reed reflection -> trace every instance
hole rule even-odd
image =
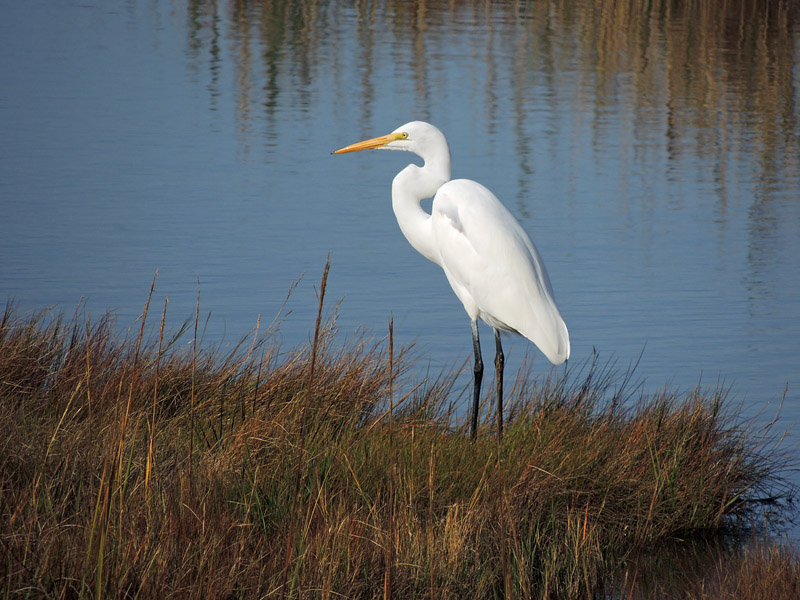
[[[465,34],[482,42],[474,45],[487,64],[488,111],[497,111],[495,82],[506,81],[524,95],[527,72],[552,75],[574,71],[594,81],[594,103],[599,106],[618,103],[620,90],[614,79],[624,73],[633,76],[632,97],[641,108],[658,103],[689,109],[672,127],[702,130],[721,125],[717,115],[749,114],[761,117],[755,122],[768,153],[796,139],[797,117],[795,78],[798,4],[787,0],[752,0],[736,3],[608,1],[604,2],[542,1],[513,6],[458,1],[359,3],[350,11],[328,1],[273,1],[237,0],[228,4],[228,36],[242,67],[255,69],[266,77],[268,95],[263,107],[273,109],[280,95],[279,76],[285,72],[304,93],[312,94],[314,78],[327,75],[320,67],[352,68],[352,64],[336,56],[349,48],[337,42],[355,31],[364,77],[370,77],[372,63],[387,59],[376,48],[413,67],[416,92],[423,101],[431,89],[429,74],[445,69],[448,61],[459,58],[446,53],[444,46]],[[190,8],[192,60],[204,60],[211,70],[220,51],[217,2],[191,2]],[[249,43],[252,35],[261,47],[261,64],[251,66]],[[511,69],[513,77],[496,72]],[[514,57],[509,65],[499,58]],[[210,58],[202,59],[201,46]],[[698,138],[698,146],[710,143]]]
[[[797,61],[799,4],[792,0],[748,0],[732,3],[619,0],[545,0],[513,4],[453,0],[361,2],[348,6],[326,0],[233,0],[222,9],[216,2],[195,0],[189,5],[190,59],[198,70],[208,70],[210,103],[214,104],[220,83],[220,53],[230,49],[236,69],[237,117],[242,136],[254,135],[254,120],[264,120],[267,143],[274,143],[282,120],[356,97],[364,134],[374,131],[375,110],[390,97],[412,118],[431,119],[455,106],[468,104],[474,127],[484,127],[491,145],[510,127],[514,138],[513,160],[518,161],[518,189],[528,197],[537,166],[531,143],[532,132],[544,129],[545,145],[569,144],[580,151],[586,144],[586,126],[592,131],[592,152],[602,157],[624,149],[631,168],[643,172],[661,160],[664,180],[678,185],[688,169],[698,169],[713,186],[720,225],[725,227],[733,189],[740,194],[742,183],[757,187],[758,204],[768,205],[775,194],[800,187]],[[781,221],[770,209],[754,207],[753,246]],[[611,123],[618,128],[619,147],[609,147]],[[517,208],[524,216],[528,209],[522,202]]]

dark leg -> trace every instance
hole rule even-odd
[[[480,391],[483,374],[483,365],[478,330],[477,320],[471,320],[473,344],[473,348],[475,360],[474,365],[474,372],[473,405],[471,427],[471,438],[475,441],[476,435],[478,418],[480,395]]]
[[[504,357],[499,330],[495,329],[494,332],[496,347],[496,355],[495,360],[497,387],[497,413],[498,435],[498,442],[501,440],[503,432],[503,381]]]

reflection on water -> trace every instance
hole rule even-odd
[[[626,364],[643,354],[639,372],[656,388],[670,381],[683,388],[720,379],[760,407],[789,385],[786,409],[798,419],[800,336],[800,66],[800,5],[794,0],[711,2],[557,0],[507,3],[483,1],[205,1],[156,0],[152,2],[11,3],[0,20],[0,124],[3,133],[0,234],[0,292],[33,309],[59,302],[69,311],[83,295],[94,312],[114,307],[125,325],[136,317],[155,269],[177,322],[193,313],[199,279],[204,309],[213,311],[209,336],[239,338],[263,315],[278,313],[290,282],[308,271],[289,305],[296,318],[281,329],[287,346],[305,341],[316,306],[312,286],[328,252],[332,252],[331,298],[344,298],[339,325],[348,333],[361,324],[380,332],[392,315],[402,342],[418,341],[433,370],[462,362],[470,353],[468,325],[440,272],[415,254],[402,239],[389,208],[389,181],[406,162],[374,152],[343,162],[328,152],[347,143],[389,131],[411,118],[431,120],[447,134],[453,153],[453,175],[473,177],[492,188],[531,233],[548,266],[577,360],[589,358],[593,348]],[[509,340],[509,372],[519,363],[528,345]]]
[[[635,600],[644,600],[656,598],[717,598],[748,597],[748,592],[744,591],[750,584],[749,596],[757,598],[785,597],[791,594],[780,579],[792,571],[793,558],[785,551],[768,542],[736,539],[696,539],[661,545],[658,551],[632,557],[616,575],[612,589],[619,590],[616,596]],[[759,576],[770,568],[774,574],[759,580]]]
[[[329,100],[330,84],[337,90],[336,101],[356,100],[362,122],[373,123],[377,86],[389,73],[414,98],[414,115],[429,120],[440,89],[463,90],[480,96],[476,117],[491,136],[503,121],[514,123],[521,173],[534,173],[531,152],[526,150],[528,111],[539,97],[552,106],[565,101],[578,116],[591,120],[597,146],[602,144],[611,115],[624,109],[628,116],[627,131],[634,161],[646,162],[652,142],[664,143],[669,161],[680,163],[687,156],[704,156],[724,213],[727,190],[742,159],[759,170],[752,176],[760,180],[759,196],[769,198],[784,178],[798,178],[797,33],[798,3],[791,1],[754,0],[734,3],[608,1],[504,3],[478,2],[358,2],[349,11],[329,1],[190,3],[191,57],[197,69],[207,68],[213,76],[219,66],[220,28],[230,28],[225,41],[236,64],[237,108],[241,128],[246,131],[255,111],[267,118],[266,134],[277,128],[276,120],[284,110],[309,110],[314,103]],[[469,81],[454,85],[450,79],[456,59],[468,59]],[[354,79],[345,75],[351,68],[358,72]]]
[[[310,0],[305,2],[192,2],[189,9],[191,68],[208,73],[209,104],[223,91],[218,75],[221,54],[229,56],[239,140],[245,149],[265,145],[268,162],[280,163],[290,122],[327,126],[337,133],[331,147],[387,131],[410,117],[433,120],[448,133],[454,150],[454,174],[476,173],[521,216],[538,240],[541,225],[562,232],[543,248],[555,276],[560,302],[568,304],[575,333],[587,332],[585,347],[600,345],[614,319],[616,330],[644,327],[656,312],[672,322],[631,344],[639,349],[665,340],[679,354],[688,337],[687,361],[670,364],[664,375],[705,361],[712,352],[723,363],[730,360],[727,349],[703,350],[700,342],[723,329],[752,327],[752,322],[730,322],[712,327],[705,320],[743,310],[746,314],[796,316],[797,286],[782,275],[797,249],[800,132],[798,98],[798,4],[792,1],[753,0],[735,3],[613,2],[358,2],[351,6]],[[322,183],[321,191],[352,194],[353,172]],[[358,173],[373,195],[387,188],[391,172],[370,178]],[[764,320],[755,333],[767,340],[782,325]],[[704,371],[734,377],[712,365],[700,364],[692,377]],[[313,144],[313,135],[300,126],[303,144]],[[368,158],[370,168],[383,169],[382,159]],[[668,340],[677,326],[687,329],[678,339]],[[709,279],[701,269],[715,269],[720,280]],[[636,253],[643,269],[629,268]],[[502,172],[501,181],[486,178]],[[705,252],[714,257],[703,265]]]
[[[738,3],[625,2],[359,2],[347,10],[336,3],[314,1],[190,3],[190,56],[195,69],[210,72],[209,96],[212,106],[217,95],[221,35],[234,63],[237,125],[244,144],[279,144],[286,119],[305,119],[331,101],[337,117],[359,129],[349,137],[369,136],[410,117],[442,121],[441,112],[454,103],[469,104],[453,112],[486,131],[490,152],[497,157],[488,170],[505,169],[514,160],[516,212],[531,217],[530,197],[536,195],[536,175],[548,150],[567,159],[566,180],[553,185],[553,197],[574,197],[588,166],[611,170],[621,219],[632,215],[659,218],[653,205],[668,201],[676,211],[698,200],[697,191],[684,184],[688,176],[697,180],[716,201],[706,236],[729,229],[731,203],[747,202],[746,285],[755,297],[763,290],[761,272],[782,257],[775,253],[781,238],[774,233],[788,210],[796,223],[800,167],[797,78],[797,2],[758,0]],[[463,129],[463,119],[453,119]]]

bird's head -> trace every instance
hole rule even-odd
[[[426,159],[433,154],[445,151],[449,159],[449,150],[446,139],[440,130],[431,124],[420,121],[412,121],[398,128],[389,134],[352,144],[333,152],[335,154],[340,154],[370,149],[382,149],[410,151]]]

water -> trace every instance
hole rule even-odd
[[[236,343],[262,316],[265,324],[279,314],[292,282],[305,275],[292,293],[277,339],[288,350],[310,339],[316,308],[315,286],[330,253],[329,305],[340,299],[338,323],[343,341],[362,327],[382,337],[392,317],[398,343],[418,342],[419,374],[461,364],[470,357],[469,322],[438,268],[419,256],[400,235],[390,207],[390,180],[412,157],[394,152],[331,156],[333,149],[386,132],[411,119],[429,120],[446,132],[453,152],[453,175],[478,179],[497,194],[528,230],[545,259],[562,313],[570,329],[573,360],[586,360],[594,350],[624,367],[639,360],[638,373],[648,391],[725,383],[748,413],[771,419],[786,389],[781,424],[790,430],[800,417],[800,15],[792,1],[680,9],[655,1],[647,12],[635,2],[537,2],[500,6],[490,3],[191,2],[162,0],[82,2],[6,2],[0,10],[0,296],[27,312],[54,305],[70,314],[80,302],[92,316],[114,309],[123,330],[139,316],[156,270],[155,307],[169,297],[168,320],[175,327],[194,314],[198,292],[210,342]],[[529,345],[519,338],[506,341],[509,373],[518,366]],[[538,353],[534,373],[547,374],[546,360]]]

